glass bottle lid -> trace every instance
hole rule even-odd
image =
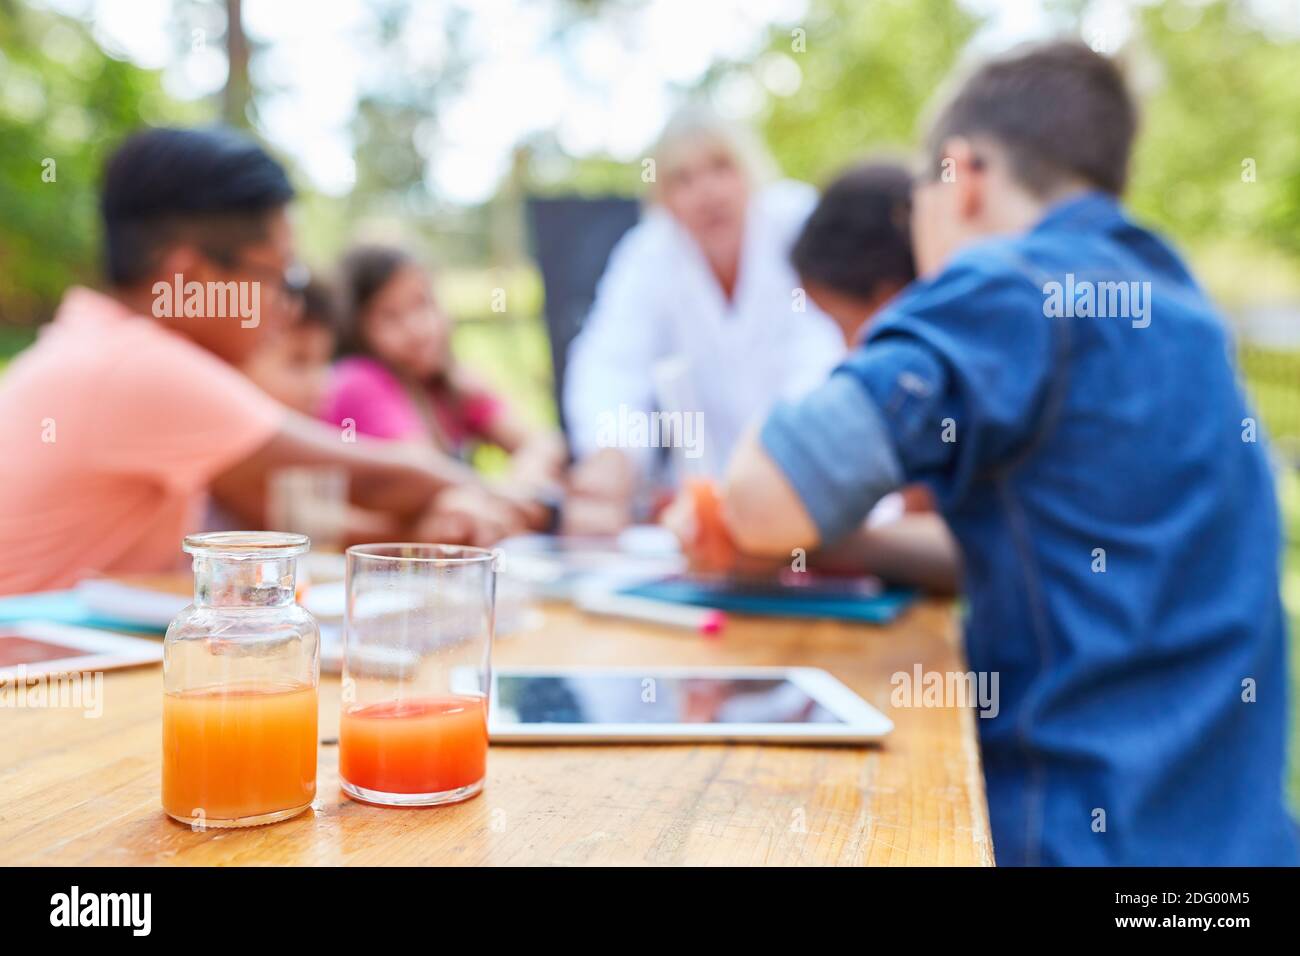
[[[185,536],[182,549],[188,553],[219,557],[231,560],[272,560],[299,556],[310,548],[310,540],[306,535],[283,532],[257,531],[223,531],[201,533]]]

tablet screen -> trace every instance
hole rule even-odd
[[[15,634],[0,634],[0,667],[12,666],[79,657],[85,654],[84,650]]]
[[[714,678],[596,674],[554,675],[501,674],[498,678],[495,708],[499,722],[519,724],[762,724],[766,723],[843,724],[842,720],[790,680],[763,678]]]
[[[0,683],[12,680],[33,680],[44,677],[83,671],[95,672],[161,661],[162,654],[160,642],[87,628],[37,621],[20,621],[9,624],[0,631]]]

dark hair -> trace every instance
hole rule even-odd
[[[286,205],[295,195],[284,168],[249,137],[226,128],[189,129],[152,128],[131,135],[110,157],[105,167],[100,206],[105,229],[106,274],[112,284],[127,285],[149,277],[162,251],[179,240],[191,240],[216,259],[227,261],[244,245],[264,239],[267,214]]]
[[[828,186],[804,226],[791,252],[791,261],[802,281],[813,281],[839,292],[866,300],[874,297],[884,281],[905,285],[916,277],[910,238],[910,208],[911,176],[902,165],[869,161],[843,172]]]
[[[984,64],[964,83],[933,124],[929,139],[930,154],[938,169],[944,141],[951,137],[984,134],[996,140],[1008,153],[1013,175],[1036,196],[1046,196],[1068,176],[1078,176],[1093,186],[1118,196],[1125,187],[1130,152],[1137,125],[1137,110],[1115,62],[1077,41],[1055,41],[1034,45]]]
[[[364,245],[355,247],[345,254],[340,263],[338,279],[342,317],[338,354],[368,354],[369,350],[364,341],[361,318],[365,309],[373,297],[402,269],[416,264],[414,257],[400,248],[380,245]]]
[[[332,286],[320,278],[312,277],[302,289],[302,308],[298,320],[301,325],[324,328],[336,337],[340,330],[339,307],[336,293]]]

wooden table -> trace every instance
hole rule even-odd
[[[0,708],[0,864],[128,865],[543,864],[873,864],[992,865],[993,857],[972,711],[958,708],[889,708],[890,675],[920,665],[927,671],[965,670],[949,604],[925,601],[887,627],[734,618],[722,639],[708,640],[660,627],[585,616],[565,606],[547,605],[541,629],[499,639],[494,654],[502,664],[778,664],[823,666],[892,717],[897,728],[882,746],[863,748],[736,745],[572,746],[495,746],[483,795],[454,807],[394,811],[358,804],[341,795],[337,778],[337,745],[321,745],[316,808],[288,822],[247,830],[195,832],[166,818],[159,807],[161,675],[157,666],[104,674],[102,717],[89,720],[76,710]],[[327,675],[321,686],[321,740],[337,738],[339,681]]]

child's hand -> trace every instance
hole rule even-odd
[[[490,487],[491,494],[503,504],[514,510],[514,523],[521,526],[521,530],[526,529],[536,531],[546,530],[551,520],[551,505],[548,501],[558,501],[560,497],[559,489],[519,481],[513,478],[507,480],[493,483]]]
[[[574,464],[568,475],[568,490],[573,495],[607,500],[630,501],[635,488],[635,472],[627,456],[616,449],[606,447]]]
[[[447,488],[438,495],[430,508],[417,524],[414,530],[417,540],[453,544],[467,544],[479,547],[490,547],[505,537],[522,532],[525,527],[518,511],[514,505],[479,485],[469,484]]]
[[[620,450],[603,449],[575,464],[568,475],[566,493],[561,519],[563,533],[579,535],[615,535],[632,523],[632,502],[636,481],[631,462]]]
[[[611,536],[617,534],[632,524],[632,515],[630,507],[626,502],[570,494],[565,500],[561,516],[561,529],[564,534],[583,536]]]
[[[727,530],[722,511],[722,503],[712,482],[704,479],[688,479],[684,488],[664,512],[661,520],[677,537],[687,558],[691,570],[698,573],[726,575],[736,570],[739,556]]]

